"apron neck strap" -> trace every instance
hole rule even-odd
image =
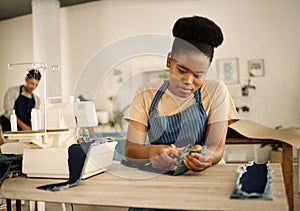
[[[150,111],[150,112],[156,109],[158,103],[161,97],[167,88],[169,84],[169,80],[165,80],[164,82],[157,92],[151,104]]]

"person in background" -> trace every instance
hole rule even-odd
[[[138,90],[130,106],[128,114],[126,118],[129,122],[128,126],[125,149],[124,153],[127,161],[139,165],[147,164],[150,162],[154,169],[171,170],[178,164],[178,160],[173,158],[171,154],[175,145],[178,150],[186,147],[190,147],[197,150],[206,145],[206,150],[204,154],[194,153],[188,154],[184,159],[184,163],[189,170],[197,172],[202,171],[221,161],[223,155],[228,126],[239,119],[234,103],[225,84],[219,80],[210,80],[206,79],[207,73],[213,59],[214,49],[223,43],[223,35],[221,29],[212,21],[207,18],[198,16],[191,17],[184,17],[177,20],[173,28],[173,33],[174,39],[171,52],[167,56],[166,66],[169,70],[168,76],[168,80],[143,84]],[[148,136],[149,144],[145,144]],[[132,208],[129,210],[136,210]]]
[[[31,109],[36,108],[38,109],[40,105],[40,100],[38,96],[33,93],[33,92],[38,86],[41,79],[41,73],[36,69],[32,69],[28,71],[26,76],[24,85],[12,87],[7,90],[5,94],[3,103],[4,113],[0,118],[0,122],[2,127],[3,132],[7,131],[11,131],[10,119],[10,115],[12,114],[14,109],[17,117],[17,122],[18,130],[31,130]]]

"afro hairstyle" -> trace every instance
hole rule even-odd
[[[207,18],[198,16],[193,16],[191,17],[183,17],[178,19],[175,23],[172,31],[175,38],[172,48],[172,53],[173,55],[183,49],[188,50],[194,50],[192,51],[198,50],[210,58],[211,62],[213,57],[214,52],[214,48],[215,48],[222,44],[224,38],[221,29],[212,21]]]
[[[180,38],[188,42],[195,42],[195,41],[207,43],[213,47],[217,47],[222,44],[223,40],[223,35],[221,29],[212,21],[207,18],[198,16],[193,16],[191,17],[185,17],[178,19],[174,25],[173,30],[173,36],[176,37]]]

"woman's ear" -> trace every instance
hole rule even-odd
[[[170,68],[171,58],[171,53],[168,53],[166,67],[169,68]]]

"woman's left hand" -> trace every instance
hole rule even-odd
[[[202,171],[211,166],[212,166],[213,163],[212,154],[207,151],[202,154],[198,153],[194,153],[196,152],[187,155],[184,160],[184,163],[189,170],[193,171],[198,172]]]

